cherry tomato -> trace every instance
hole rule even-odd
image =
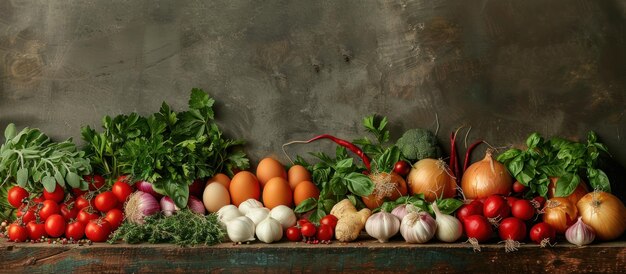
[[[80,210],[77,216],[77,220],[85,224],[89,223],[92,220],[97,219],[101,216],[99,214],[94,211],[91,207],[87,207]]]
[[[470,217],[468,216],[478,215],[482,216],[483,212],[482,207],[476,204],[470,203],[471,204],[466,204],[461,207],[456,213],[457,218],[462,222],[464,222],[465,218]]]
[[[498,227],[498,232],[501,239],[504,240],[523,241],[526,236],[526,227],[525,223],[521,220],[517,218],[513,217],[508,217],[501,221],[500,225]]]
[[[52,215],[61,213],[58,205],[55,201],[51,200],[44,200],[43,205],[39,211],[39,216],[42,221],[44,221]]]
[[[81,222],[74,220],[67,224],[65,232],[65,237],[72,240],[79,240],[83,238],[85,233],[85,225]]]
[[[46,200],[43,195],[43,194],[37,197],[32,199],[32,202],[37,203],[44,203],[42,202]]]
[[[30,221],[26,226],[28,231],[29,237],[32,240],[39,240],[43,237],[47,237],[47,234],[45,230],[45,223],[39,223],[35,221]]]
[[[92,191],[98,190],[102,188],[104,186],[105,182],[105,178],[99,175],[87,175],[82,178],[88,183],[89,187],[89,190]]]
[[[21,217],[23,223],[28,223],[31,221],[35,220],[36,218],[35,212],[36,208],[35,206],[31,206],[30,208],[26,209],[27,205],[23,204],[16,212],[15,216],[19,218]]]
[[[109,222],[110,225],[113,230],[117,229],[121,224],[123,221],[124,215],[122,211],[122,210],[115,208],[108,211],[105,216],[105,220]]]
[[[79,209],[76,207],[75,202],[67,202],[60,205],[60,213],[64,218],[67,222],[71,219],[75,219],[79,213]]]
[[[552,226],[547,223],[543,222],[542,222],[535,224],[531,229],[529,235],[530,233],[530,239],[534,242],[540,244],[546,239],[547,239],[548,243],[555,242],[556,238],[556,231]]]
[[[17,223],[10,224],[7,230],[7,234],[9,238],[9,240],[16,242],[23,242],[27,240],[28,238],[28,231],[26,227]]]
[[[527,187],[520,183],[519,181],[515,181],[513,184],[513,191],[516,193],[524,193],[522,192],[526,191]]]
[[[301,241],[302,240],[302,236],[300,231],[301,230],[294,226],[290,227],[286,230],[286,236],[288,240],[295,242]]]
[[[407,162],[403,160],[400,160],[396,162],[394,166],[394,172],[403,177],[407,176],[411,170],[411,165]]]
[[[331,241],[334,234],[334,228],[329,225],[323,224],[321,224],[318,228],[317,233],[316,235],[318,240],[325,241]]]
[[[301,228],[300,228],[302,236],[307,237],[312,237],[316,235],[316,230],[315,225],[309,222],[302,225],[301,224]]]
[[[488,218],[494,218],[498,217],[505,218],[510,216],[510,208],[503,197],[499,195],[491,195],[484,201],[483,215]]]
[[[520,219],[524,221],[530,220],[534,215],[536,210],[532,205],[530,201],[522,199],[520,199],[515,202],[511,208],[511,212],[513,216]]]
[[[72,188],[72,192],[75,197],[81,196],[82,195],[86,193],[87,192],[86,190],[82,190],[79,188]]]
[[[298,222],[297,221],[299,227],[301,227],[305,224],[306,224],[311,222],[307,219],[299,219]]]
[[[47,200],[51,200],[57,203],[59,203],[63,201],[65,197],[65,193],[63,188],[58,184],[57,183],[53,192],[48,192],[44,187],[43,194],[44,198]]]
[[[55,214],[50,216],[49,216],[47,220],[45,222],[45,230],[46,232],[49,236],[54,238],[62,236],[64,234],[65,230],[66,223],[64,218],[60,215],[59,214]]]
[[[96,196],[94,200],[94,204],[96,208],[97,209],[102,212],[106,212],[116,207],[118,202],[117,198],[111,191],[107,191],[101,193]]]
[[[103,242],[107,240],[112,230],[110,224],[106,220],[102,219],[98,219],[92,220],[85,226],[85,234],[88,239],[94,242]]]
[[[521,199],[511,196],[505,198],[508,206],[512,208],[515,202]]]
[[[14,187],[10,188],[7,194],[7,199],[10,204],[15,208],[19,208],[23,201],[23,200],[29,196],[29,194],[24,188],[17,186],[12,186]]]
[[[82,196],[77,197],[75,201],[75,205],[78,210],[91,206],[92,201],[85,198],[84,195],[80,195]]]
[[[338,219],[333,215],[329,214],[325,216],[320,220],[320,224],[328,225],[332,228],[334,229],[336,227]]]
[[[125,203],[128,197],[132,194],[133,190],[131,186],[127,183],[119,180],[113,184],[111,192],[115,195],[119,203]]]
[[[491,237],[493,232],[491,223],[483,216],[479,215],[474,215],[465,217],[463,224],[464,226],[464,230],[468,238],[474,238],[480,243],[488,241]]]

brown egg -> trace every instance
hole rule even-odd
[[[271,209],[279,205],[284,205],[292,208],[293,200],[293,194],[291,189],[287,180],[281,177],[274,177],[268,181],[265,185],[263,189],[263,203],[267,208]]]
[[[270,157],[266,157],[260,161],[257,167],[256,171],[256,175],[262,187],[271,179],[275,177],[280,177],[286,180],[287,178],[287,173],[283,165],[278,161]]]
[[[232,204],[239,207],[239,204],[250,198],[258,200],[260,197],[260,186],[258,181],[255,175],[250,172],[246,171],[241,171],[234,176],[231,181],[229,186],[229,190]]]
[[[294,165],[289,169],[288,174],[288,180],[291,188],[293,191],[296,187],[296,185],[303,181],[311,181],[311,175],[309,171],[304,167],[300,165]]]
[[[203,193],[203,202],[207,211],[211,213],[216,212],[224,206],[230,204],[230,196],[228,191],[220,182],[215,182],[215,183],[207,185]]]
[[[297,206],[303,201],[309,198],[318,198],[320,193],[319,189],[310,181],[302,181],[295,187],[294,194],[294,201],[296,206]]]
[[[231,180],[228,176],[222,173],[217,173],[219,174],[215,174],[214,176],[207,180],[206,185],[207,186],[211,183],[216,182],[221,184],[227,189],[229,189],[230,184]]]

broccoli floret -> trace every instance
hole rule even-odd
[[[420,128],[415,128],[407,131],[398,139],[396,144],[400,149],[405,158],[414,162],[426,158],[439,158],[441,155],[441,149],[438,144],[436,136],[428,130]]]

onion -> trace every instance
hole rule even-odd
[[[432,202],[439,198],[452,198],[456,193],[457,185],[453,177],[450,170],[442,160],[429,159],[423,159],[414,164],[407,178],[409,187],[411,194],[424,194],[425,200]]]
[[[165,196],[161,198],[160,203],[161,210],[165,216],[170,216],[172,215],[180,209],[175,205],[175,204],[171,198],[167,196]]]
[[[578,215],[578,211],[575,205],[570,201],[566,198],[562,197],[557,197],[548,200],[545,205],[543,217],[543,221],[547,223],[553,227],[558,233],[562,234],[566,231],[568,227],[574,224]]]
[[[197,198],[193,196],[189,196],[187,207],[193,212],[201,215],[205,215],[206,210],[203,202]]]
[[[508,195],[511,191],[513,182],[511,177],[505,166],[501,163],[493,159],[491,150],[488,149],[483,159],[470,165],[462,176],[461,186],[466,199],[481,199],[495,194],[504,195]]]
[[[626,230],[626,208],[622,202],[615,196],[609,193],[600,191],[594,191],[584,196],[578,201],[577,206],[584,223],[592,227],[596,231],[596,236],[599,240],[608,241],[616,239]]]
[[[384,202],[389,200],[394,201],[398,199],[399,197],[407,194],[407,188],[405,180],[400,176],[394,172],[390,173],[380,172],[382,173],[374,173],[368,176],[376,186],[373,191],[368,197],[362,197],[362,200],[369,209],[374,209],[381,206]]]
[[[133,223],[140,224],[144,224],[144,217],[152,215],[157,213],[161,210],[159,204],[156,199],[156,198],[149,194],[141,191],[137,191],[131,195],[125,205],[125,213],[126,219]]]
[[[143,180],[135,182],[135,185],[137,189],[138,190],[151,195],[158,199],[160,199],[163,195],[160,194],[155,191],[152,186],[152,183]]]
[[[574,204],[575,204],[584,196],[589,192],[586,186],[584,181],[581,180],[576,188],[573,193],[566,197],[569,200]],[[556,187],[557,182],[559,178],[557,177],[550,177],[550,183],[548,187],[548,198],[552,198],[555,197]]]

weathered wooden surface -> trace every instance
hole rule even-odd
[[[617,273],[626,271],[626,242],[602,243],[580,248],[567,244],[559,244],[550,248],[541,248],[533,244],[522,245],[517,252],[506,253],[502,245],[484,245],[481,252],[474,252],[468,244],[441,244],[411,245],[400,242],[381,244],[374,241],[365,241],[347,244],[335,243],[328,245],[310,245],[299,243],[254,244],[235,246],[229,243],[208,247],[183,248],[171,245],[157,245],[95,244],[91,246],[34,244],[16,244],[3,241],[0,245],[0,261],[2,265],[1,273],[83,273],[88,272],[107,273],[168,272],[269,272],[273,273],[300,272],[322,273],[333,272],[356,272],[363,273],[375,271],[390,272],[419,272],[424,271],[441,273],[458,272],[532,273],[539,272],[560,273],[583,272],[606,272]]]

